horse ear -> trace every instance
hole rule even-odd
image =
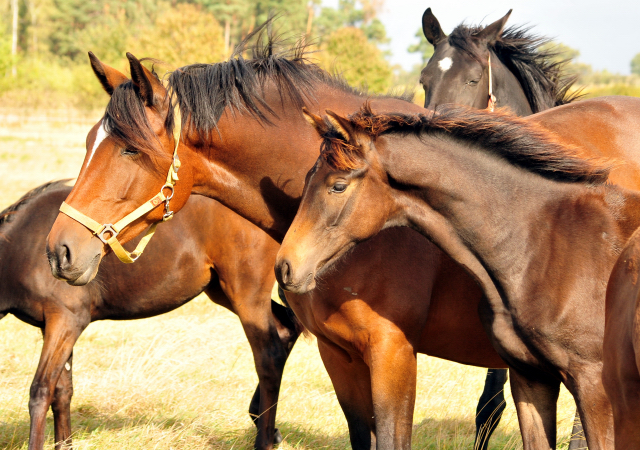
[[[117,86],[129,80],[124,74],[113,68],[102,63],[92,52],[88,52],[91,66],[95,74],[102,85],[104,90],[111,96]]]
[[[428,42],[435,46],[439,42],[447,37],[443,31],[438,21],[431,11],[431,8],[427,8],[423,15],[422,20],[422,24],[423,32]]]
[[[481,31],[474,35],[474,37],[483,41],[487,43],[491,43],[495,42],[502,33],[504,27],[512,12],[511,8],[506,15],[491,24],[487,26]]]
[[[166,95],[166,89],[153,73],[144,67],[136,57],[130,53],[128,51],[126,55],[130,63],[130,68],[132,80],[140,96],[145,103],[146,106],[151,107],[156,106]]]
[[[321,117],[312,113],[305,107],[302,108],[303,115],[307,121],[315,128],[319,135],[324,135],[328,130],[327,124],[325,122]]]
[[[327,118],[329,121],[346,142],[354,142],[354,131],[352,126],[349,120],[329,110],[326,110]]]

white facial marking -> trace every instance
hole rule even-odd
[[[93,147],[88,161],[87,163],[87,167],[88,167],[94,155],[96,150],[102,142],[107,136],[107,134],[104,128],[104,124],[101,124],[97,132]]]
[[[71,369],[71,367],[69,363],[67,361],[65,364],[65,369],[68,371],[72,370]]]
[[[450,69],[450,68],[452,65],[452,60],[450,57],[446,57],[441,60],[440,60],[438,64],[440,68],[443,72],[445,72]]]

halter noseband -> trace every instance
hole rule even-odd
[[[153,236],[159,222],[153,223],[133,252],[128,252],[117,239],[117,235],[127,226],[154,209],[164,202],[165,206],[165,212],[161,222],[169,221],[173,216],[173,212],[169,208],[169,203],[174,194],[174,187],[178,179],[177,173],[180,166],[180,161],[177,154],[181,133],[179,108],[176,106],[174,133],[175,147],[172,160],[165,183],[158,194],[114,224],[101,224],[80,212],[65,202],[59,207],[61,212],[88,228],[105,244],[109,245],[119,260],[125,263],[133,263],[138,259]],[[164,190],[171,190],[168,196],[164,195]],[[109,237],[104,237],[106,232]]]
[[[497,100],[494,94],[493,95],[492,80],[491,55],[491,52],[489,50],[488,63],[489,88],[489,96],[487,109],[491,112],[494,112],[495,106],[497,102]]]

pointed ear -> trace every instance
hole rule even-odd
[[[129,80],[126,76],[117,70],[102,63],[92,52],[88,52],[91,66],[95,74],[106,92],[111,96],[116,87]]]
[[[321,117],[312,113],[305,107],[302,108],[303,115],[307,121],[315,128],[319,135],[324,135],[328,130],[327,124],[325,122]]]
[[[422,24],[423,32],[428,42],[435,46],[438,43],[447,37],[443,31],[438,21],[431,11],[431,8],[427,8],[423,15],[422,20]]]
[[[327,118],[329,121],[346,142],[351,143],[355,142],[355,134],[352,126],[349,120],[335,113],[330,110],[326,110]]]
[[[505,25],[510,16],[512,9],[510,9],[506,15],[486,27],[481,31],[477,33],[474,37],[488,44],[495,42],[501,35]]]
[[[130,68],[132,80],[139,94],[146,106],[151,107],[158,105],[165,97],[167,92],[165,88],[153,73],[144,67],[136,57],[130,53],[125,54],[130,62]]]

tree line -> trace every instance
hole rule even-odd
[[[318,0],[0,0],[0,96],[3,105],[65,105],[98,107],[104,104],[103,94],[87,63],[87,51],[91,50],[104,62],[124,71],[127,67],[125,52],[129,51],[139,57],[150,57],[166,62],[170,69],[195,62],[210,63],[227,59],[237,44],[272,14],[282,16],[274,21],[277,32],[292,39],[304,39],[312,50],[311,59],[326,69],[342,74],[351,85],[365,87],[374,92],[385,92],[393,85],[416,86],[420,70],[432,55],[434,49],[425,39],[420,28],[416,33],[416,43],[407,49],[422,56],[422,63],[408,72],[390,65],[384,45],[389,42],[384,25],[379,19],[384,0],[339,0],[337,8],[323,7]],[[578,84],[586,87],[587,96],[617,94],[640,96],[640,52],[631,62],[632,75],[626,76],[593,70],[589,65],[575,62],[580,52],[557,43],[562,58],[572,59],[566,70],[579,75]]]
[[[274,13],[279,17],[273,22],[277,33],[290,40],[303,39],[310,45],[312,59],[323,67],[341,73],[351,85],[366,87],[374,92],[385,92],[392,84],[392,68],[380,46],[388,42],[385,29],[378,17],[384,0],[340,0],[337,8],[321,7],[320,0],[179,0],[167,1],[145,0],[0,0],[0,94],[4,104],[44,103],[49,104],[68,103],[70,99],[83,106],[98,106],[104,103],[99,84],[95,82],[87,61],[87,51],[92,51],[104,62],[122,70],[127,68],[125,52],[129,51],[139,57],[150,57],[166,62],[170,69],[197,62],[212,63],[228,58],[237,44]]]

